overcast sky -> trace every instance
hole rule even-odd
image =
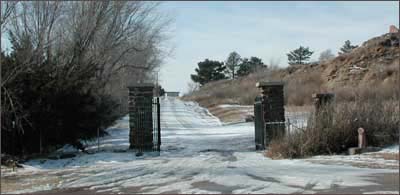
[[[190,78],[190,74],[194,73],[197,63],[207,58],[224,62],[230,52],[236,51],[243,57],[258,56],[267,64],[272,59],[280,62],[280,66],[287,66],[287,58],[286,53],[301,46],[307,46],[315,52],[311,60],[317,60],[321,51],[330,49],[336,54],[346,39],[357,45],[373,37],[387,33],[391,24],[399,25],[399,2],[243,2],[199,2],[189,1],[187,2],[164,2],[161,6],[162,10],[168,12],[175,17],[172,30],[170,42],[175,48],[171,57],[167,58],[161,69],[160,76],[162,86],[168,91],[176,91],[185,92]]]

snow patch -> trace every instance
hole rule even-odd
[[[12,175],[24,179],[38,179],[37,174],[57,177],[61,180],[57,185],[39,186],[21,190],[5,193],[23,193],[64,188],[85,188],[99,192],[116,192],[121,193],[136,189],[135,193],[158,193],[175,191],[179,193],[294,193],[301,192],[314,193],[318,190],[325,189],[330,189],[332,185],[345,186],[363,186],[376,184],[363,177],[377,173],[392,173],[398,170],[359,168],[348,166],[315,164],[304,160],[273,160],[265,157],[262,152],[255,151],[254,140],[254,123],[244,123],[224,126],[218,119],[210,114],[207,110],[192,102],[183,102],[174,98],[167,98],[161,102],[162,145],[160,153],[146,153],[140,157],[136,157],[134,152],[128,150],[129,144],[129,118],[125,117],[118,121],[116,125],[106,130],[110,134],[100,139],[100,151],[93,154],[80,153],[74,158],[57,160],[37,159],[29,161],[24,164],[25,170]],[[91,142],[89,146],[90,150],[97,151],[97,142]],[[116,150],[127,150],[126,152],[113,152]],[[330,157],[320,156],[322,160]]]

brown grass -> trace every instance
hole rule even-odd
[[[264,79],[268,78],[271,73],[272,72],[264,70],[256,73],[253,73],[245,77],[241,77],[237,79],[233,80],[221,80],[208,83],[200,88],[200,90],[190,93],[181,98],[184,100],[196,101],[201,105],[205,107],[211,107],[212,105],[227,104],[231,104],[252,105],[256,96],[261,93],[257,87],[256,88],[256,83]]]
[[[228,123],[235,122],[239,122],[244,121],[246,114],[243,109],[237,108],[223,108],[216,106],[212,106],[208,108],[208,109],[211,114],[217,117],[223,122]]]
[[[285,91],[285,101],[288,105],[301,106],[306,105],[310,105],[312,102],[312,94],[315,93],[319,92],[322,90],[323,86],[322,87],[323,82],[319,73],[315,72],[311,73],[307,73],[301,74],[286,81],[286,84],[284,89]]]
[[[286,136],[280,139],[272,141],[266,154],[270,158],[294,158],[305,157],[314,155],[329,154],[336,154],[344,152],[347,148],[357,146],[357,128],[362,127],[366,130],[368,146],[383,146],[398,143],[400,119],[399,114],[399,102],[395,100],[389,101],[381,101],[377,99],[365,99],[365,100],[353,102],[344,102],[325,107],[320,113],[312,115],[306,128]]]
[[[301,106],[306,105],[310,105],[312,101],[311,96],[314,93],[321,91],[323,88],[323,82],[319,73],[314,71],[301,73],[294,75],[287,76],[289,70],[294,68],[292,66],[291,68],[283,69],[266,70],[251,74],[245,77],[241,77],[235,80],[223,80],[211,82],[203,86],[199,90],[186,95],[181,99],[186,100],[195,101],[199,102],[201,106],[210,107],[211,105],[226,104],[233,104],[250,105],[254,104],[254,100],[257,95],[260,95],[260,90],[256,87],[256,83],[262,81],[283,81],[285,84],[284,91],[285,89],[285,103],[288,105]],[[293,71],[300,69],[295,67]]]

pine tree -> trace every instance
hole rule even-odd
[[[311,56],[314,52],[312,51],[307,47],[300,46],[299,48],[294,50],[287,54],[289,63],[290,65],[301,64],[305,64],[305,62],[309,60]]]
[[[198,63],[198,68],[195,69],[196,73],[191,75],[191,79],[195,82],[200,83],[200,85],[203,85],[211,81],[219,80],[221,79],[225,79],[226,77],[223,72],[224,72],[226,67],[225,67],[223,62],[215,61],[207,59],[203,61]]]
[[[265,65],[264,64],[260,58],[256,57],[251,57],[250,60],[248,58],[244,58],[241,63],[237,72],[237,75],[240,76],[244,76],[249,74],[253,72],[255,72],[263,68],[264,68],[268,67]]]
[[[357,45],[351,45],[351,43],[348,39],[346,42],[345,40],[345,43],[341,49],[340,47],[341,52],[338,53],[339,55],[347,53],[349,53],[354,49],[358,47]]]

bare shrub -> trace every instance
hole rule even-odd
[[[265,154],[268,157],[272,159],[294,158],[297,158],[302,156],[302,151],[301,144],[303,140],[304,134],[303,134],[296,132],[291,136],[285,136],[279,139],[272,140],[269,145],[268,149]],[[294,136],[300,136],[295,138],[294,137]]]
[[[357,130],[360,126],[366,130],[367,140],[368,145],[373,146],[383,146],[399,142],[398,141],[400,120],[399,115],[399,102],[394,99],[391,101],[381,101],[377,99],[350,102],[344,102],[322,108],[322,111],[316,114],[314,113],[310,119],[306,128],[293,133],[278,140],[274,140],[270,143],[268,151],[266,155],[272,158],[294,158],[325,154],[335,154],[344,152],[350,147],[356,147],[358,143],[357,138]]]

